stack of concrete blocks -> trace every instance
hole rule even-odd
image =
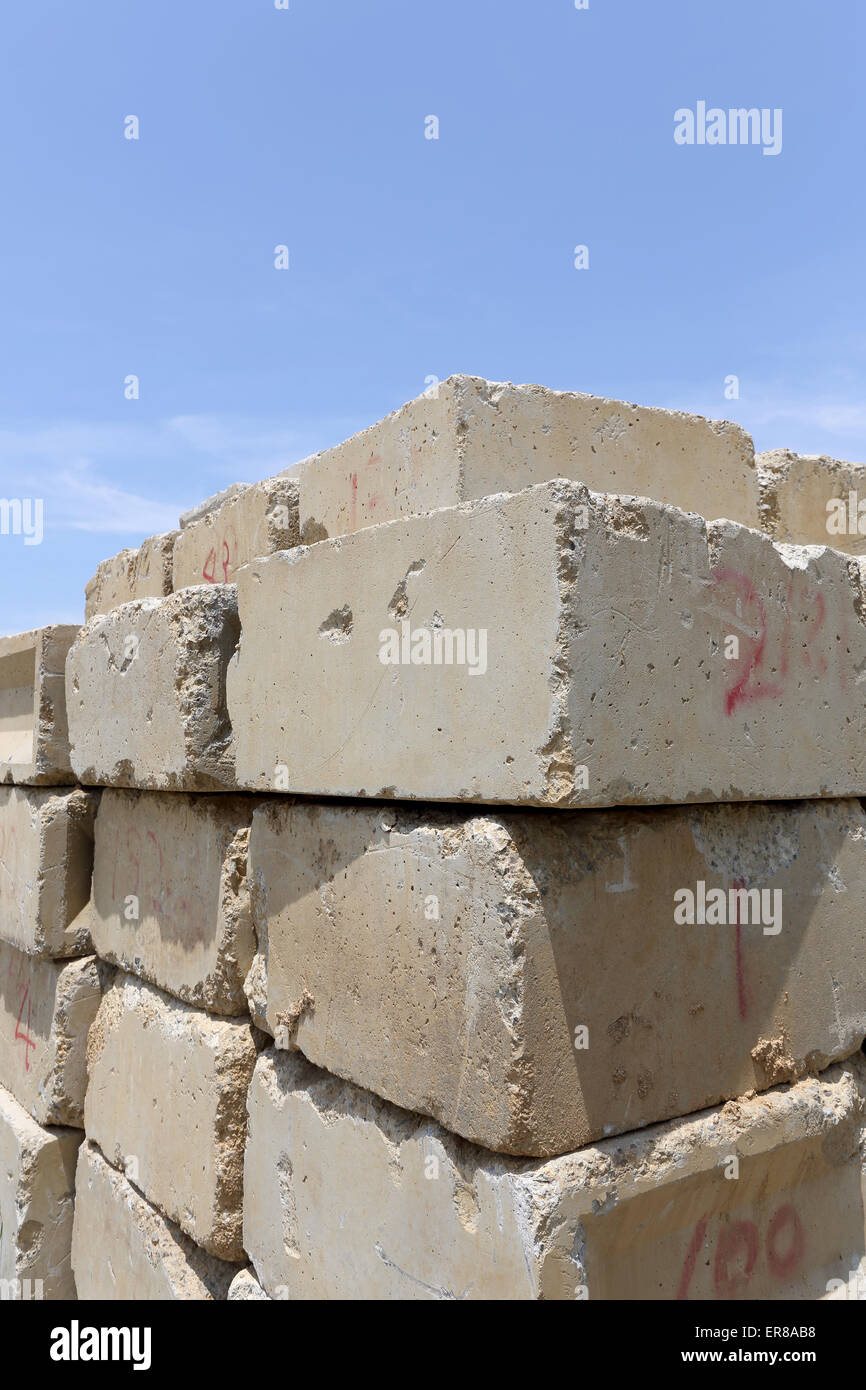
[[[99,956],[119,969],[92,1029],[72,1260],[81,1297],[376,1298],[816,1298],[858,1279],[864,1257],[862,1138],[866,1077],[859,1053],[866,1030],[866,928],[858,902],[866,867],[861,707],[866,653],[864,573],[857,555],[814,543],[818,523],[796,478],[838,474],[833,461],[756,458],[738,427],[581,396],[455,378],[373,428],[281,477],[216,498],[184,519],[158,594],[135,592],[135,556],[106,564],[66,670],[73,768],[81,781],[102,791],[88,927]]]
[[[76,787],[69,759],[64,692],[64,660],[78,629],[60,625],[0,640],[0,1299],[67,1299],[76,1296],[70,1257],[76,1157],[82,1137],[87,1033],[96,1015],[107,973],[95,957],[83,916],[90,893],[94,817],[99,796]]]

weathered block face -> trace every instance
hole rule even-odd
[[[72,765],[79,780],[88,785],[110,785],[172,791],[219,791],[232,787],[231,733],[225,703],[225,672],[238,640],[236,594],[232,585],[190,588],[161,600],[146,599],[124,605],[89,621],[69,653],[66,673]]]
[[[106,976],[112,972],[91,956],[67,962],[46,960],[27,955],[0,941],[0,1085],[4,1086],[39,1124],[82,1127],[86,1076],[86,1052],[88,1033],[98,1009]]]
[[[257,799],[231,796],[189,796],[182,793],[139,792],[105,789],[96,821],[93,890],[87,921],[98,955],[185,1001],[219,1014],[239,1014],[247,1012],[244,982],[256,949],[249,904],[246,863],[249,827]]]
[[[580,807],[856,795],[866,790],[858,738],[862,693],[856,674],[866,661],[861,575],[849,558],[833,550],[776,546],[766,536],[728,522],[712,523],[653,502],[599,494],[559,481],[281,553],[246,566],[237,577],[242,638],[227,679],[239,786],[323,795]]]
[[[65,697],[64,670],[66,655],[80,629],[73,626],[54,626],[0,639],[0,781],[33,785],[64,785],[76,781],[70,766]]]
[[[249,1099],[250,1122],[245,1164],[244,1239],[258,1278],[269,1297],[296,1299],[647,1299],[819,1299],[863,1257],[866,1239],[861,1171],[863,1059],[832,1067],[824,1075],[541,1163],[502,1158],[453,1138],[446,1131],[310,1066],[300,1055],[266,1052],[258,1060]]]
[[[223,1300],[237,1268],[206,1254],[144,1198],[127,1178],[107,1163],[95,1145],[85,1141],[79,1152],[76,1180],[72,1252],[72,1265],[79,1299],[88,1301]]]
[[[78,1129],[42,1129],[6,1090],[0,1088],[0,1279],[8,1296],[65,1300],[76,1298],[70,1255],[71,1248],[76,1157],[83,1135]]]
[[[171,998],[130,976],[122,976],[107,991],[90,1034],[85,1122],[87,1133],[111,1164],[127,1173],[144,1196],[203,1249],[223,1260],[243,1261],[241,1236],[242,1175],[246,1097],[257,1051],[247,1022],[216,1018]]]
[[[866,1032],[866,927],[860,905],[866,888],[866,819],[858,801],[623,811],[481,814],[418,807],[266,802],[253,816],[249,873],[261,956],[253,976],[265,1001],[263,1022],[282,1048],[298,1047],[309,1060],[494,1151],[547,1156],[815,1072],[858,1049]]]
[[[164,597],[172,591],[172,554],[178,531],[172,531],[147,538],[137,549],[126,549],[100,563],[95,574],[86,587],[85,621],[99,614],[106,614],[118,606],[139,599]]]
[[[597,490],[653,498],[709,518],[726,517],[749,526],[758,526],[758,489],[752,440],[735,424],[580,394],[455,375],[377,424],[336,447],[305,460],[300,471],[301,541],[306,543],[503,492],[512,492],[561,476]]]
[[[90,896],[93,855],[93,824],[100,793],[81,790],[59,791],[0,786],[0,937],[25,953],[48,958],[62,958],[87,954],[93,949],[84,914]]]
[[[825,456],[802,456],[787,450],[774,450],[757,455],[756,462],[761,494],[761,512],[760,527],[776,541],[801,545],[826,545],[855,556],[866,556],[866,465],[842,461]]]
[[[298,484],[288,478],[276,477],[241,489],[184,526],[175,542],[173,560],[173,589],[178,590],[189,585],[234,583],[237,570],[253,559],[295,546],[299,543],[298,507]]]

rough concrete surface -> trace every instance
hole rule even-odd
[[[138,548],[124,550],[100,563],[95,574],[86,587],[85,621],[99,614],[106,614],[122,604],[140,599],[164,597],[172,591],[172,553],[179,532],[171,531],[147,538]]]
[[[0,940],[0,1082],[39,1124],[82,1127],[86,1082],[86,1052],[88,1032],[98,1010],[104,984],[111,971],[93,956],[67,961],[52,961],[29,956]]]
[[[79,1129],[45,1129],[39,1126],[7,1091],[0,1087],[0,1277],[6,1298],[24,1297],[59,1300],[76,1298],[70,1256],[72,1232],[76,1155],[83,1136]],[[8,1281],[30,1281],[25,1292]]]
[[[237,1267],[207,1254],[141,1196],[130,1181],[107,1163],[95,1145],[85,1141],[78,1154],[72,1246],[72,1264],[79,1299],[116,1301],[225,1300]]]
[[[225,670],[239,638],[235,587],[219,585],[191,588],[163,599],[143,599],[91,619],[68,655],[67,684],[72,764],[81,783],[177,791],[213,791],[232,787],[231,734],[225,702]]]
[[[100,793],[81,790],[60,791],[0,786],[0,937],[27,953],[44,957],[66,957],[86,954],[93,950],[83,913],[90,898],[93,855],[93,824]]]
[[[564,477],[600,491],[648,496],[709,517],[727,517],[750,526],[758,526],[758,494],[752,439],[736,424],[602,398],[457,375],[346,442],[304,461],[300,477],[301,535],[305,543],[353,532],[364,527]]]
[[[245,1167],[245,1243],[259,1280],[269,1296],[284,1286],[288,1299],[647,1299],[815,1299],[864,1252],[864,1201],[861,1182],[861,1144],[864,1083],[861,1057],[798,1083],[541,1163],[497,1157],[312,1066],[297,1054],[267,1051],[258,1060],[249,1099],[250,1124]]]
[[[858,801],[591,812],[468,813],[401,806],[266,803],[254,814],[249,868],[261,958],[253,980],[264,981],[254,1013],[282,1047],[298,1047],[309,1060],[404,1107],[432,1115],[451,1131],[496,1151],[545,1156],[815,1072],[858,1049],[866,1035],[866,818]],[[700,884],[724,891],[725,918],[718,925],[678,924],[675,894]],[[759,900],[730,899],[738,886],[764,894]]]
[[[175,544],[173,559],[173,589],[178,590],[185,586],[206,583],[233,583],[236,570],[255,558],[297,545],[299,541],[298,505],[298,483],[280,476],[244,488],[189,522],[181,531]]]
[[[246,1095],[257,1052],[248,1023],[216,1018],[175,1000],[131,976],[121,976],[106,993],[90,1035],[88,1054],[89,1081],[85,1106],[85,1129],[112,1165],[128,1173],[133,1162],[136,1188],[200,1246],[222,1259],[240,1263],[244,1257],[241,1233],[242,1176]]]
[[[74,625],[55,625],[0,639],[0,782],[34,785],[66,785],[76,781],[70,765],[64,678],[66,654],[80,630]]]
[[[258,1282],[253,1271],[249,1268],[244,1268],[237,1273],[229,1289],[227,1297],[229,1301],[271,1301]]]
[[[833,550],[776,546],[765,536],[730,522],[709,522],[655,502],[596,494],[557,480],[516,493],[391,523],[254,561],[237,575],[242,639],[227,680],[239,786],[325,795],[585,807],[854,795],[866,791],[860,731],[863,701],[858,672],[866,667],[866,608],[859,562]]]

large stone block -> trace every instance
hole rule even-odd
[[[285,477],[279,476],[239,490],[183,527],[175,543],[173,561],[173,586],[176,591],[186,586],[207,583],[233,583],[236,570],[253,559],[299,544],[298,501],[298,484]]]
[[[257,1053],[249,1023],[214,1018],[128,976],[118,978],[106,993],[91,1032],[88,1059],[89,1082],[85,1106],[85,1129],[110,1163],[128,1173],[134,1164],[135,1182],[142,1194],[199,1245],[222,1260],[243,1261],[241,1202],[246,1095]]]
[[[185,1001],[218,1014],[244,1014],[248,1009],[243,985],[255,952],[255,937],[251,918],[247,878],[247,847],[255,799],[228,795],[208,796],[105,789],[96,823],[92,902],[87,920],[98,955]]]
[[[76,1297],[70,1257],[72,1233],[76,1157],[83,1135],[78,1129],[42,1129],[6,1090],[0,1088],[0,1278],[5,1296],[68,1300]]]
[[[268,1296],[295,1299],[543,1299],[547,1300],[814,1299],[855,1266],[864,1254],[864,1201],[861,1183],[861,1144],[864,1085],[862,1058],[786,1087],[542,1162],[496,1157],[311,1066],[297,1054],[265,1052],[257,1063],[249,1100],[250,1125],[245,1168],[245,1245]]]
[[[281,1046],[299,1048],[309,1060],[494,1151],[547,1156],[814,1072],[858,1049],[866,1035],[866,817],[857,801],[630,811],[469,814],[425,808],[266,803],[254,815],[249,867],[261,957],[252,976],[254,1012]],[[716,925],[685,924],[679,904],[722,889]]]
[[[198,1248],[181,1230],[141,1196],[124,1175],[110,1166],[92,1143],[85,1141],[78,1154],[72,1248],[72,1264],[79,1299],[117,1301],[225,1300],[237,1266],[219,1260]]]
[[[758,526],[758,491],[752,439],[736,424],[586,395],[455,375],[380,422],[338,446],[305,460],[300,479],[301,530],[304,543],[354,532],[360,528],[477,499],[493,493],[512,492],[561,476],[597,490],[651,497],[709,517],[728,517],[749,526]]]
[[[82,783],[177,791],[218,791],[232,785],[231,734],[225,702],[225,671],[239,634],[234,586],[195,587],[166,598],[131,602],[90,620],[70,651],[67,663],[67,684],[72,766]]]
[[[90,896],[93,855],[93,824],[100,793],[81,790],[57,791],[4,786],[0,788],[0,937],[29,954],[56,958],[87,954],[92,948],[84,912]]]
[[[838,550],[860,556],[866,555],[866,466],[822,456],[802,456],[788,450],[773,450],[758,455],[756,461],[761,493],[761,526],[775,541],[815,545],[829,545]]]
[[[66,785],[76,781],[70,765],[64,678],[64,669],[67,653],[79,631],[74,625],[56,625],[0,639],[0,782],[36,785]]]
[[[93,956],[69,961],[52,961],[29,956],[0,940],[0,1082],[39,1124],[82,1127],[86,1083],[86,1052],[88,1031],[96,1016],[106,976],[112,973]]]
[[[150,537],[137,548],[124,550],[100,563],[95,574],[86,587],[85,620],[109,612],[120,605],[139,599],[164,597],[172,591],[172,554],[178,531],[172,531]]]
[[[284,552],[250,563],[237,576],[242,639],[229,671],[228,693],[239,785],[312,794],[580,807],[854,795],[866,791],[860,733],[863,697],[858,673],[866,667],[866,606],[859,563],[835,551],[775,546],[766,536],[729,522],[709,522],[655,502],[596,494],[562,480]]]

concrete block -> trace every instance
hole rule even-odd
[[[789,450],[775,450],[759,454],[756,459],[761,495],[761,528],[779,542],[830,546],[840,551],[859,556],[866,555],[866,465],[846,462],[823,456],[801,456]]]
[[[267,803],[255,812],[249,857],[267,1027],[280,1047],[298,1047],[309,1060],[494,1151],[546,1156],[816,1072],[859,1049],[866,1033],[866,820],[859,801],[592,812],[490,813],[478,816],[429,808]],[[724,912],[718,925],[683,924],[679,891],[702,892],[723,891]],[[730,898],[737,887],[753,891],[753,898]]]
[[[227,682],[239,786],[308,794],[581,807],[856,795],[866,790],[859,730],[863,705],[858,673],[866,667],[866,608],[860,564],[836,551],[774,545],[766,536],[727,521],[711,523],[655,502],[601,495],[561,480],[252,561],[237,577],[242,636]]]
[[[63,962],[31,957],[0,940],[0,1082],[39,1124],[82,1127],[86,1083],[86,1052],[88,1031],[96,1016],[108,970],[94,956]]]
[[[455,1139],[444,1130],[312,1067],[297,1054],[268,1052],[258,1059],[249,1099],[249,1132],[245,1170],[245,1244],[265,1292],[285,1288],[288,1299],[475,1299],[614,1300],[814,1299],[824,1294],[830,1280],[846,1274],[865,1249],[861,1146],[864,1085],[862,1057],[783,1088],[542,1162],[502,1158]]]
[[[228,1291],[228,1301],[271,1301],[258,1282],[253,1271],[249,1268],[244,1268],[237,1273]]]
[[[758,526],[758,491],[752,439],[735,424],[586,395],[455,375],[439,385],[434,396],[426,394],[341,445],[305,460],[300,482],[301,538],[306,543],[346,534],[371,525],[479,499],[489,494],[515,491],[562,476],[596,490],[650,497],[711,518],[726,517],[749,526]]]
[[[95,1145],[85,1141],[78,1154],[72,1248],[72,1264],[79,1299],[117,1301],[225,1300],[237,1268],[202,1251],[173,1223],[143,1198],[130,1181],[107,1163]]]
[[[219,1014],[246,1014],[244,981],[256,952],[247,881],[247,854],[250,822],[256,799],[231,796],[208,796],[105,789],[96,823],[93,892],[88,922],[98,955],[189,1003]]]
[[[178,531],[171,531],[147,538],[139,548],[124,550],[100,563],[95,574],[86,587],[85,621],[99,614],[106,614],[118,606],[139,599],[164,597],[172,591],[172,554]]]
[[[56,625],[0,639],[0,782],[36,785],[66,785],[76,781],[70,766],[64,681],[64,669],[67,653],[79,631],[74,625]]]
[[[92,949],[84,912],[90,896],[93,855],[93,824],[100,793],[81,790],[57,791],[4,786],[0,788],[0,937],[29,954],[57,958],[88,954]]]
[[[42,1129],[6,1090],[0,1088],[0,1279],[5,1296],[59,1300],[76,1298],[70,1255],[72,1232],[76,1157],[83,1135],[78,1129]]]
[[[185,524],[175,544],[173,560],[173,586],[176,591],[186,586],[207,583],[232,583],[238,568],[253,559],[299,544],[298,501],[298,484],[284,477],[276,477],[244,488]]]
[[[238,639],[236,596],[233,586],[196,587],[164,598],[132,602],[89,621],[70,651],[66,667],[72,766],[82,783],[176,791],[222,791],[232,784],[231,734],[225,702],[225,671]]]
[[[115,1167],[136,1173],[135,1186],[202,1248],[221,1259],[241,1263],[244,1258],[241,1234],[242,1175],[246,1095],[257,1052],[248,1023],[215,1018],[170,998],[149,985],[124,975],[107,991],[90,1034],[88,1058],[89,1083],[85,1105],[85,1126],[88,1136]]]

